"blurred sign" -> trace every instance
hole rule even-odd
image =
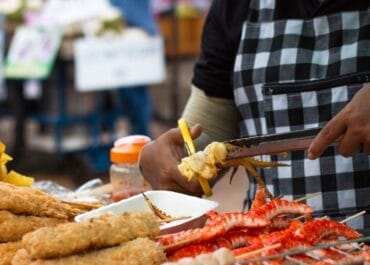
[[[50,25],[66,26],[72,23],[79,22],[86,20],[104,13],[106,10],[111,8],[111,6],[107,0],[47,0],[44,6],[39,19],[41,23],[46,23]]]
[[[163,42],[160,37],[151,37],[143,34],[143,35],[132,37],[124,35],[118,37],[102,38],[88,38],[75,41],[74,51],[75,63],[75,77],[77,90],[84,91],[111,89],[127,86],[158,83],[163,81],[165,77],[165,67]]]
[[[52,67],[58,50],[60,46],[62,34],[60,31],[55,28],[24,27],[17,28],[17,30],[11,42],[9,50],[5,62],[5,76],[9,78],[17,78],[21,79],[25,78],[30,79],[43,79],[49,76]]]

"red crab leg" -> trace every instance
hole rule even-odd
[[[258,208],[266,203],[266,188],[261,185],[257,185],[257,189],[256,192],[255,197],[250,208],[250,210],[253,210]]]
[[[216,239],[210,242],[205,242],[194,244],[188,245],[181,248],[169,255],[169,260],[174,261],[186,257],[193,257],[200,254],[212,252],[217,249],[223,247],[231,249],[242,247],[253,244],[256,242],[260,242],[259,238],[249,236],[247,231],[239,230],[237,231],[233,231],[229,232],[222,237]]]
[[[169,255],[168,258],[169,261],[177,261],[182,258],[189,257],[194,257],[198,255],[206,253],[210,253],[214,251],[220,247],[214,242],[204,242],[206,243],[201,243],[189,245],[182,248]]]
[[[223,214],[215,218],[215,219],[212,223],[212,225],[208,225],[203,228],[201,235],[202,241],[205,241],[213,239],[223,235],[227,232],[233,229],[238,228],[264,227],[269,224],[269,221],[258,216],[255,213],[250,212],[246,213],[229,213]]]
[[[259,217],[266,220],[270,220],[275,217],[282,214],[293,214],[306,215],[310,215],[313,211],[312,207],[308,206],[308,205],[296,202],[289,201],[282,199],[275,199],[266,203],[260,207],[250,211],[250,213],[254,213]]]
[[[299,228],[294,234],[295,237],[303,239],[313,245],[319,242],[324,237],[333,235],[342,236],[348,239],[353,239],[361,237],[362,235],[352,228],[346,225],[332,220],[326,219],[319,219],[306,222],[303,227]]]
[[[254,214],[246,213],[227,213],[225,214],[219,215],[212,221],[202,228],[193,229],[182,232],[161,236],[158,241],[162,245],[167,247],[167,249],[172,249],[177,248],[193,243],[198,243],[212,240],[223,235],[227,232],[235,228],[261,227],[269,224],[269,221],[260,218]]]

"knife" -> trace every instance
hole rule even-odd
[[[292,151],[303,150],[307,149],[313,140],[322,128],[311,128],[313,129],[308,129],[276,134],[271,134],[267,135],[236,139],[225,142],[227,145],[228,150],[228,154],[226,159],[232,159],[246,157],[251,157],[261,155],[272,155]]]

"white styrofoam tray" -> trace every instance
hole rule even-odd
[[[174,221],[160,226],[161,231],[166,230],[170,230],[187,223],[191,222],[200,217],[206,212],[216,208],[219,204],[215,201],[204,199],[175,192],[162,190],[155,190],[151,191],[146,191],[145,194],[154,205],[167,214],[174,217],[185,216],[189,216],[190,218]],[[137,195],[102,207],[79,215],[75,217],[75,221],[80,222],[93,217],[106,213],[120,214],[124,212],[135,210],[140,210],[151,211],[146,202],[142,194]]]

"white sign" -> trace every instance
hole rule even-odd
[[[12,39],[5,63],[5,76],[11,78],[31,78],[40,79],[45,78],[49,75],[54,62],[55,58],[60,46],[62,35],[61,31],[55,28],[31,27],[24,26],[17,28],[15,35]]]
[[[42,10],[41,14],[39,18],[39,23],[47,23],[47,25],[67,26],[68,24],[79,22],[104,14],[105,11],[112,8],[108,1],[109,0],[48,0],[45,4]]]
[[[122,36],[106,39],[100,38],[88,38],[75,41],[74,51],[75,67],[75,77],[77,90],[82,91],[113,89],[127,86],[158,83],[163,81],[165,77],[165,69],[163,41],[159,36],[155,37],[143,36],[139,38],[136,36],[133,38],[123,35]]]

